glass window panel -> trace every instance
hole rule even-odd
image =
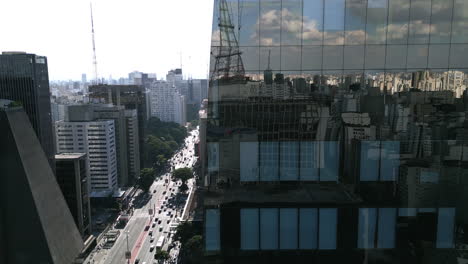
[[[323,16],[324,0],[308,0],[303,2],[303,29],[302,36],[303,40],[303,45],[321,45],[323,40]]]
[[[395,248],[395,240],[396,220],[397,208],[379,208],[378,234],[377,244],[377,248],[386,248],[388,249]]]
[[[320,208],[319,211],[319,249],[336,249],[337,224],[337,208]]]
[[[280,162],[280,180],[287,181],[296,181],[299,179],[298,170],[299,162],[298,164],[299,146],[299,142],[281,142],[280,149],[281,149]]]
[[[282,4],[281,9],[282,7],[281,30],[281,43],[284,45],[301,45],[302,17],[302,0],[282,0]]]
[[[300,149],[301,152],[300,157],[301,158],[300,165],[301,166],[300,171],[301,181],[318,181],[318,172],[317,163],[316,159],[318,158],[315,150],[317,146],[316,147],[316,142],[301,142]]]
[[[278,180],[278,162],[279,158],[278,147],[278,142],[260,142],[260,181],[274,181]]]
[[[281,11],[281,0],[260,0],[260,29],[259,27],[260,34],[260,46],[275,46],[280,45]]]
[[[240,142],[240,178],[241,182],[244,181],[258,181],[258,142]]]
[[[390,0],[389,3],[388,26],[387,27],[387,44],[406,44],[408,39],[408,26],[410,5],[410,1],[406,0]]]
[[[437,171],[430,170],[424,169],[426,170],[421,170],[420,179],[419,178],[420,183],[438,183],[439,181],[439,172]]]
[[[339,70],[341,71],[324,71],[322,72],[321,83],[321,87],[320,85],[319,91],[323,93],[328,94],[335,92],[339,89],[344,87],[344,82],[343,71]],[[329,115],[327,114],[325,115],[321,110],[319,114],[320,117],[327,116]],[[326,119],[322,118],[319,121],[324,125],[325,120]],[[324,137],[323,133],[318,135],[319,139]],[[320,133],[322,133],[321,130]]]
[[[220,38],[219,34],[220,32],[218,24],[219,24],[219,4],[220,0],[216,0],[214,1],[213,16],[212,27],[211,42],[211,46],[219,46],[220,44]]]
[[[300,211],[299,235],[299,249],[317,249],[317,231],[318,233],[317,226],[317,208],[301,208]]]
[[[411,0],[410,11],[409,36],[408,42],[411,44],[424,44],[429,42],[430,25],[431,7],[431,0]]]
[[[258,209],[240,209],[241,224],[240,222],[241,228],[241,250],[258,250],[259,246],[259,220]]]
[[[468,32],[468,1],[464,0],[454,0],[453,17],[452,27],[451,42],[454,43],[468,43],[468,34],[465,33]]]
[[[409,46],[403,45],[387,45],[386,56],[386,61],[385,61],[387,70],[388,69],[393,69],[402,68],[402,69],[406,68],[407,52],[407,47]]]
[[[217,142],[209,142],[208,144],[207,142],[208,154],[208,172],[215,172],[219,170],[219,143]]]
[[[430,37],[430,43],[450,43],[451,31],[452,16],[453,6],[453,1],[441,0],[432,0],[431,30]]]
[[[263,250],[267,250],[278,249],[278,208],[260,208],[260,232],[261,236],[260,241],[260,248]]]
[[[367,1],[365,0],[346,0],[346,12],[345,16],[346,20],[345,27],[345,44],[350,45],[365,44],[366,11]]]
[[[418,213],[433,213],[437,212],[437,209],[435,208],[419,208],[417,209]]]
[[[281,58],[280,53],[280,47],[260,47],[260,69],[261,71],[265,70],[269,68],[274,71],[279,71],[280,69]]]
[[[454,248],[454,240],[455,208],[439,208],[438,216],[437,231],[437,235],[436,248]]]
[[[448,68],[449,58],[449,44],[433,44],[429,45],[429,52],[428,67],[431,68]]]
[[[358,238],[358,248],[367,249],[374,248],[374,242],[376,227],[377,208],[359,208],[359,215]]]
[[[400,141],[381,141],[381,153],[380,176],[380,181],[397,181],[399,173],[400,155]]]
[[[323,69],[342,69],[343,65],[343,46],[324,46],[323,49]]]
[[[297,241],[298,243],[298,233],[297,235],[298,229],[298,210],[295,208],[281,208],[280,211],[280,249],[298,249]]]
[[[379,166],[380,152],[380,142],[376,141],[361,141],[361,145],[360,176],[360,181],[378,181]]]
[[[301,70],[301,46],[285,46],[281,47],[281,70],[284,71],[297,70],[297,71]]]
[[[241,27],[239,31],[239,37],[238,41],[240,46],[254,46],[259,45],[259,1],[255,0],[243,0],[239,1],[239,5],[238,12],[241,16],[240,21],[241,19]]]
[[[345,0],[325,0],[324,17],[324,45],[344,45],[344,26],[345,4]]]
[[[219,47],[217,46],[213,46],[211,47],[210,56],[210,74],[214,74],[213,73],[215,66],[216,59],[216,55],[219,54]]]
[[[449,67],[452,68],[467,68],[468,62],[468,45],[466,44],[453,44],[451,45],[450,54],[450,58]]]
[[[366,46],[365,67],[367,69],[382,69],[384,68],[385,60],[385,46],[383,45],[368,45],[370,46]]]
[[[344,49],[344,69],[363,69],[364,67],[364,46],[360,45],[356,45],[358,46],[345,46]]]
[[[257,71],[260,69],[259,66],[259,47],[247,47],[243,46],[245,47],[240,47],[241,55],[242,60],[244,65],[244,69],[247,71]]]
[[[217,209],[207,209],[206,212],[206,235],[205,246],[207,251],[211,251],[220,250],[220,228],[219,230],[220,224],[219,226],[220,221],[219,210]]]
[[[417,209],[415,208],[399,208],[398,211],[398,216],[407,217],[412,217],[417,215]]]
[[[320,70],[322,67],[322,46],[303,46],[302,49],[302,70]]]
[[[407,68],[426,68],[427,66],[428,54],[428,46],[426,45],[410,45],[409,44],[408,49]]]
[[[331,181],[338,182],[339,155],[339,146],[338,142],[334,141],[322,141],[317,143],[320,152],[319,169],[320,181]]]
[[[386,31],[387,15],[387,11],[388,5],[387,0],[368,0],[367,13],[367,25],[366,29],[367,37],[367,44],[384,44],[386,41]]]
[[[363,87],[363,72],[361,71],[345,71],[344,73],[345,77],[344,80],[344,84],[345,90],[349,90],[358,91]],[[348,100],[342,111],[345,112],[357,112],[358,108],[358,100],[354,99],[356,100]]]

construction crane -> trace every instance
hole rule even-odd
[[[98,84],[98,77],[97,62],[95,44],[95,37],[94,26],[92,8],[92,3],[90,2],[91,20],[92,32],[91,30],[92,35],[92,39],[93,55],[93,61],[95,84]]]
[[[245,81],[245,71],[238,42],[234,32],[235,27],[232,23],[228,4],[226,0],[219,0],[219,13],[218,22],[220,43],[218,48],[218,52],[215,56],[215,66],[211,78],[212,80],[237,81]]]

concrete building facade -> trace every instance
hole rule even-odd
[[[118,185],[117,162],[116,148],[115,127],[113,120],[73,122],[60,121],[56,123],[57,153],[86,153],[89,158],[89,168],[91,187],[91,197],[97,197],[106,196],[113,193],[117,190]]]

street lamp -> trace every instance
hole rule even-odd
[[[127,231],[129,230],[125,231],[126,235],[126,239],[127,249],[125,253],[125,256],[127,260],[127,263],[130,264],[131,254],[131,252],[129,250],[128,237],[129,231]]]

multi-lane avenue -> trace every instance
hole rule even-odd
[[[143,199],[145,204],[139,204],[135,201],[133,214],[124,228],[120,229],[120,235],[114,244],[111,249],[97,249],[90,255],[85,263],[102,263],[106,264],[123,263],[134,263],[137,259],[140,264],[146,262],[146,264],[155,263],[154,257],[156,249],[151,249],[153,244],[155,248],[158,239],[162,236],[166,238],[162,249],[167,250],[172,238],[171,225],[173,230],[179,221],[185,207],[186,195],[180,195],[178,192],[179,183],[170,181],[170,171],[156,180],[150,188],[150,190]],[[194,154],[194,143],[198,136],[198,130],[193,130],[185,140],[185,146],[173,156],[169,162],[175,169],[185,167],[192,167],[196,161]],[[128,249],[131,253],[131,258],[129,262],[125,259],[125,254],[128,245]],[[177,246],[171,250],[171,256],[177,257]],[[191,179],[188,183],[190,190],[193,183]],[[154,209],[151,216],[149,209]]]

